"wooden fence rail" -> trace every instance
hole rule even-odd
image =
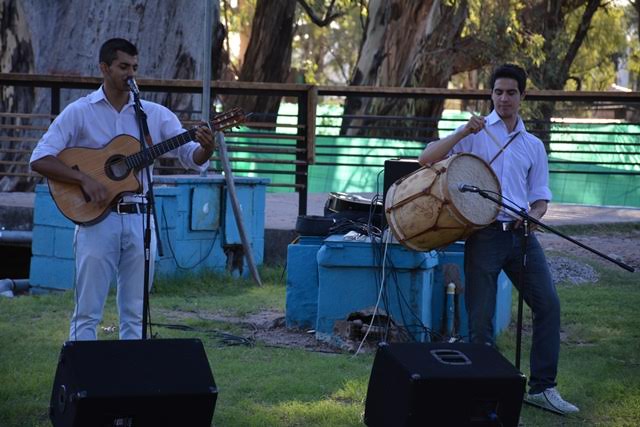
[[[229,150],[235,173],[269,174],[284,177],[282,181],[274,179],[271,186],[293,189],[299,194],[299,214],[306,214],[309,185],[309,167],[314,164],[328,166],[362,166],[356,159],[360,154],[354,153],[351,160],[335,160],[338,150],[349,148],[351,143],[340,142],[330,145],[317,144],[317,137],[322,134],[335,133],[337,125],[324,122],[339,123],[346,117],[342,114],[320,115],[318,105],[328,100],[340,103],[349,96],[416,99],[443,99],[447,102],[471,100],[489,102],[488,91],[421,88],[342,87],[293,84],[232,82],[212,81],[211,86],[211,99],[229,95],[272,96],[284,97],[296,106],[296,113],[288,117],[278,117],[277,127],[260,115],[252,116],[244,128],[231,130],[227,135]],[[0,112],[0,177],[11,176],[34,180],[36,176],[28,170],[28,156],[50,122],[64,107],[61,103],[61,91],[71,89],[95,90],[101,83],[101,78],[71,76],[0,73],[0,87],[16,86],[48,91],[50,111]],[[532,91],[527,93],[527,101],[544,101],[582,105],[584,110],[617,111],[626,114],[637,112],[640,104],[640,92],[588,92]],[[201,94],[203,82],[196,80],[164,80],[139,78],[138,84],[142,92],[166,94]],[[601,154],[620,154],[620,143],[607,140],[611,133],[593,127],[573,131],[577,136],[585,134],[596,142],[600,134],[602,141],[597,143],[612,148],[597,152]],[[396,119],[417,128],[432,129],[440,123],[441,117],[428,118],[416,117],[364,116],[368,121]],[[576,159],[572,165],[624,165],[632,167],[626,173],[639,174],[637,162],[595,161]],[[427,141],[408,141],[404,143],[398,138],[383,148],[395,148],[399,143],[409,150],[408,158],[417,155]],[[624,149],[638,152],[640,125],[625,135],[635,138],[635,142],[624,143]],[[181,170],[174,163],[162,161],[157,164],[158,173],[177,173]],[[371,150],[366,155],[383,163],[387,152]],[[198,121],[193,119],[198,112],[191,112],[184,117],[183,123],[188,128]],[[219,159],[214,155],[211,171],[220,171]],[[572,154],[574,150],[565,150],[556,145],[555,154]],[[618,121],[632,127],[637,124],[626,117]],[[549,124],[532,121],[527,126],[545,126]],[[257,167],[247,168],[248,163]],[[359,144],[354,140],[354,149]]]

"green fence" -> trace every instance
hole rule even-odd
[[[634,124],[614,123],[605,124],[566,122],[552,124],[549,139],[550,185],[555,202],[640,207],[640,126]],[[384,160],[394,158],[416,159],[426,142],[389,139],[349,137],[338,136],[340,120],[337,116],[342,112],[326,106],[318,112],[316,146],[316,163],[309,167],[308,192],[317,192],[382,193]],[[234,168],[247,171],[260,170],[260,174],[249,172],[248,175],[266,177],[275,182],[294,183],[294,176],[282,172],[293,173],[293,165],[280,165],[274,173],[264,173],[264,168],[253,162],[234,162]],[[469,114],[446,110],[439,122],[440,135],[446,135],[467,119]],[[294,120],[295,110],[288,111],[285,105],[279,119],[280,124]],[[291,147],[296,145],[290,141],[269,139],[263,143],[283,147]],[[230,144],[260,144],[255,138],[249,142],[231,135],[229,139]],[[263,154],[262,157],[287,159],[287,155]],[[269,191],[291,191],[290,188],[269,187]],[[262,156],[253,153],[254,158]]]
[[[640,207],[640,126],[633,124],[561,123],[554,125],[551,139],[549,160],[551,173],[550,179],[555,201],[569,203],[627,206]]]

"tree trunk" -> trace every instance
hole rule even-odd
[[[468,13],[466,0],[451,3],[439,0],[417,2],[409,0],[396,0],[392,1],[372,0],[370,4],[370,18],[367,22],[366,31],[359,58],[351,85],[362,85],[408,87],[446,87],[451,76],[456,70],[456,55],[465,54],[456,50],[456,45],[460,40],[460,34]],[[342,133],[351,135],[427,137],[435,135],[435,127],[424,129],[415,129],[420,123],[407,121],[405,116],[416,116],[424,118],[437,118],[442,113],[443,100],[382,99],[378,98],[348,98],[345,107],[345,115],[364,116],[377,115],[400,116],[400,119],[386,119],[382,121],[355,117],[343,124]]]
[[[98,64],[98,51],[103,42],[112,37],[123,37],[135,44],[139,51],[139,76],[162,79],[184,78],[191,79],[202,78],[204,15],[205,2],[200,0],[166,1],[137,0],[133,2],[107,2],[96,0],[85,0],[81,2],[70,0],[0,0],[5,10],[23,10],[22,20],[14,22],[13,26],[23,25],[23,34],[31,34],[31,40],[21,34],[19,40],[25,41],[21,52],[31,52],[32,66],[28,71],[43,74],[100,76]],[[178,113],[200,110],[201,95],[171,95],[148,93],[144,98],[164,104]],[[50,112],[49,90],[44,89],[36,90],[36,100],[30,105],[24,105],[24,112]],[[61,108],[87,91],[63,90],[61,94]],[[215,1],[212,21],[214,38],[224,36],[224,32],[217,30],[219,21],[219,4]],[[0,30],[1,35],[12,31],[7,20],[3,14]],[[5,72],[25,72],[14,64],[1,70]],[[221,52],[215,52],[212,59],[221,58]],[[213,46],[221,46],[220,41],[213,40]],[[4,91],[0,102],[6,102]],[[27,161],[30,155],[21,155]]]
[[[290,71],[293,35],[295,30],[294,23],[296,4],[296,0],[257,0],[255,14],[252,22],[251,35],[238,80],[252,82],[286,82]],[[242,107],[246,111],[264,115],[261,120],[275,123],[280,102],[280,97],[254,96],[230,96],[225,99],[225,105]]]
[[[19,0],[0,0],[0,72],[14,72],[29,73],[34,71],[34,54],[29,30],[25,23],[25,15]],[[8,113],[26,113],[31,111],[34,98],[34,90],[26,87],[4,86],[0,88],[0,111]],[[15,152],[8,152],[4,150],[31,150],[33,144],[26,142],[20,142],[0,141],[0,160],[7,161],[21,161],[26,155]],[[34,184],[15,176],[0,176],[0,191],[22,191]],[[14,173],[28,173],[28,168],[15,165],[2,166],[3,172]],[[25,125],[32,124],[20,119],[12,120],[1,118],[0,123]],[[3,130],[2,134],[9,137],[17,137],[20,131],[16,130]]]

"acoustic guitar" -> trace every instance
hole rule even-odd
[[[114,137],[107,145],[99,149],[78,147],[68,148],[60,152],[57,158],[69,167],[81,171],[107,187],[109,205],[105,207],[92,202],[79,185],[71,184],[51,179],[47,180],[52,198],[63,215],[77,224],[88,225],[98,223],[109,213],[110,207],[114,202],[125,194],[140,192],[142,187],[135,173],[153,163],[156,158],[185,144],[194,140],[197,128],[194,128],[142,151],[140,143],[136,138],[125,134]],[[215,115],[209,124],[215,132],[238,125],[246,119],[241,108],[235,108],[229,111]]]

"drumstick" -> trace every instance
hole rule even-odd
[[[490,138],[496,145],[499,149],[502,149],[502,146],[497,139],[493,133],[485,126],[483,129],[487,134]]]

